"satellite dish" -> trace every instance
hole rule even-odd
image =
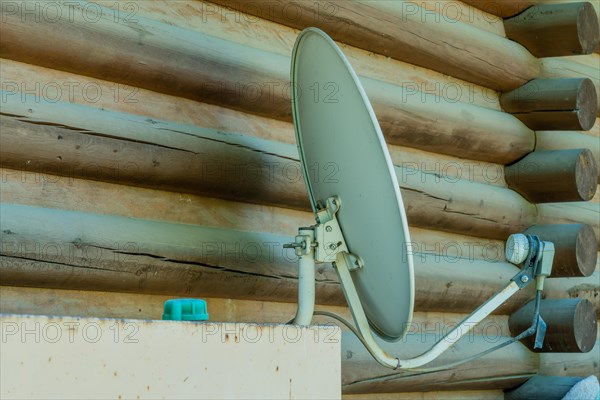
[[[301,33],[294,48],[292,59],[291,81],[293,90],[292,104],[297,143],[310,199],[314,212],[327,203],[328,198],[337,196],[341,203],[337,218],[350,253],[360,256],[364,265],[351,274],[370,326],[383,338],[393,342],[401,338],[411,320],[414,302],[413,259],[407,248],[410,239],[406,217],[393,164],[387,150],[386,143],[373,110],[358,77],[337,45],[324,32],[310,27]]]
[[[396,341],[402,338],[412,317],[414,302],[414,282],[412,254],[407,250],[410,240],[407,221],[395,172],[383,135],[371,105],[359,80],[343,53],[331,38],[318,28],[307,28],[299,34],[293,50],[291,72],[293,117],[298,148],[309,196],[317,222],[316,226],[300,229],[294,243],[284,246],[294,248],[299,258],[299,304],[294,324],[309,325],[314,314],[315,280],[315,263],[333,262],[356,325],[356,330],[347,322],[335,317],[351,327],[376,360],[383,365],[392,368],[412,369],[431,362],[456,342],[472,328],[519,290],[528,285],[535,277],[538,281],[537,306],[531,328],[515,338],[511,342],[536,333],[543,340],[545,325],[539,316],[540,292],[544,277],[549,275],[554,252],[552,244],[540,241],[537,237],[519,234],[508,242],[522,244],[518,249],[511,249],[511,258],[522,264],[522,269],[505,287],[482,305],[426,352],[416,357],[404,360],[386,353],[372,335],[372,330],[386,341]],[[526,248],[528,253],[515,258],[512,254]]]

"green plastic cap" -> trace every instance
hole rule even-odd
[[[164,305],[164,310],[162,318],[164,320],[195,321],[206,321],[209,317],[207,310],[207,306],[205,301],[201,299],[173,299],[165,301]]]

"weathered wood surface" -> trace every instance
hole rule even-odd
[[[248,46],[289,57],[298,34],[299,30],[264,19],[232,10],[216,4],[199,0],[171,2],[167,0],[156,0],[152,2],[141,0],[116,2],[109,0],[103,0],[98,3],[115,10],[126,5],[135,6],[137,15]],[[411,89],[415,89],[460,102],[500,110],[497,91],[444,74],[368,51],[340,43],[344,53],[359,76],[363,76]],[[445,9],[446,13],[438,16],[442,18],[454,10],[453,16],[473,25],[485,25],[495,33],[504,36],[504,25],[495,18],[490,19],[477,10],[458,1],[444,1],[438,2],[414,2],[429,10],[431,18],[438,18],[437,13]],[[264,2],[265,6],[273,8],[276,3]],[[318,16],[326,19],[326,10]],[[466,13],[458,17],[459,9]]]
[[[593,303],[596,308],[600,307],[600,283],[600,270],[596,270],[590,277],[583,278],[579,277],[569,278],[552,278],[546,280],[544,288],[544,298],[553,299],[586,299]]]
[[[561,400],[574,385],[584,378],[580,377],[547,376],[535,375],[526,382],[517,388],[506,393],[505,400]]]
[[[256,204],[236,202],[184,193],[170,192],[89,180],[16,170],[0,169],[3,186],[1,198],[3,202],[8,203],[112,215],[144,219],[149,219],[246,231],[261,230],[292,237],[297,234],[298,227],[311,225],[316,222],[312,212],[295,210]],[[491,262],[504,260],[504,241],[474,237],[414,227],[411,223],[410,228],[411,246],[415,252],[438,254],[449,260],[456,258],[483,259]]]
[[[578,201],[589,201],[594,197],[598,184],[598,168],[592,152],[587,149],[572,149],[570,150],[550,150],[533,152],[517,162],[505,167],[505,178],[509,187],[518,192],[533,203],[548,203]]]
[[[590,225],[582,224],[553,224],[549,225],[536,225],[528,228],[524,233],[538,235],[542,241],[549,241],[554,244],[555,252],[551,276],[556,277],[590,276],[595,271],[598,254],[598,242],[593,229]]]
[[[23,23],[18,17],[11,14],[3,24],[0,55],[6,58],[96,77],[174,95],[217,104],[279,119],[291,120],[289,81],[289,57],[273,53],[140,17],[135,24],[130,26],[103,15],[97,23],[89,24],[82,18],[74,17],[73,21],[62,20],[51,23]],[[514,117],[470,104],[454,102],[432,95],[364,77],[363,81],[390,142],[400,144],[412,143],[412,147],[423,148],[473,159],[485,159],[485,152],[490,154],[490,161],[507,162],[517,159],[533,147],[533,134]],[[36,37],[46,37],[46,43],[56,41],[61,46],[41,46]],[[489,126],[497,127],[498,132],[494,136],[489,135]],[[92,46],[96,49],[91,53],[84,50]]]
[[[38,104],[14,102],[4,105],[0,118],[2,129],[0,153],[4,167],[65,176],[77,177],[179,191],[216,195],[227,198],[305,209],[308,204],[295,146],[236,134],[231,134],[185,125],[153,120],[127,114],[56,103],[50,109]],[[402,163],[397,168],[398,181],[403,190],[407,212],[412,225],[497,239],[501,239],[534,223],[535,207],[510,190],[471,181],[468,163],[438,166],[443,172],[419,170],[420,164]],[[485,171],[493,180],[496,173],[494,169]],[[321,166],[323,174],[336,173]]]
[[[180,295],[191,295],[296,302],[297,270],[295,257],[281,248],[283,244],[291,241],[293,237],[258,231],[246,231],[153,221],[97,214],[4,204],[1,209],[3,218],[3,229],[0,233],[2,245],[2,284],[6,285]],[[518,270],[515,266],[502,262],[470,258],[459,258],[442,254],[416,252],[414,256],[416,280],[416,310],[468,312],[503,287]],[[599,299],[592,294],[598,291],[597,273],[588,278],[548,279],[546,285],[549,296],[556,298],[588,296],[596,305]],[[317,300],[319,304],[334,305],[345,304],[334,270],[328,264],[317,268]],[[500,309],[499,313],[511,313],[533,294],[533,286],[515,295]]]
[[[296,301],[297,272],[295,256],[281,248],[283,244],[291,241],[293,237],[253,231],[243,231],[143,220],[113,216],[4,204],[2,208],[3,217],[2,244],[3,263],[2,284],[9,285],[185,295],[197,295],[261,300]],[[416,268],[416,310],[450,310],[454,312],[471,311],[477,299],[484,300],[502,287],[517,271],[516,267],[506,263],[464,258],[460,259],[433,254],[416,253],[414,257]],[[322,304],[345,304],[334,270],[328,265],[322,265],[317,270],[317,301]],[[504,313],[512,311],[531,295],[531,290],[526,290],[507,302]]]
[[[175,121],[182,124],[189,124],[224,132],[239,132],[245,135],[296,145],[295,134],[291,123],[258,116],[234,110],[129,86],[100,80],[5,59],[1,59],[3,73],[0,77],[5,93],[3,108],[16,114],[32,115],[29,111],[40,117],[43,109],[51,109],[43,115],[45,119],[57,119],[53,109],[66,102],[132,114],[141,115],[153,120]],[[506,186],[503,175],[503,165],[480,161],[476,161],[389,144],[388,148],[393,161],[400,166],[427,171],[440,175],[441,179],[452,180],[458,177],[469,180],[499,186]],[[39,84],[36,91],[39,101],[32,104],[31,96],[17,92],[22,88],[31,88],[31,79]],[[27,104],[28,108],[21,105],[18,112],[10,106],[16,102]],[[51,91],[55,89],[59,92],[57,96]],[[54,104],[44,107],[49,102]]]
[[[154,133],[155,145],[135,142],[134,131],[110,131],[103,136],[91,135],[58,126],[39,125],[35,117],[28,122],[19,121],[19,117],[2,116],[2,121],[10,121],[23,129],[20,134],[15,130],[3,129],[1,150],[3,165],[31,171],[38,175],[57,173],[70,177],[83,176],[94,179],[106,179],[114,182],[156,187],[166,187],[177,191],[206,193],[211,188],[197,177],[210,178],[215,185],[223,185],[218,170],[201,171],[196,177],[190,174],[190,166],[195,163],[198,169],[198,158],[185,147],[178,151],[173,145],[173,138],[208,144],[209,148],[220,149],[218,153],[238,155],[228,158],[237,160],[241,153],[245,160],[255,160],[250,166],[262,166],[270,159],[278,160],[270,145],[264,148],[240,148],[238,139],[263,145],[266,141],[235,135],[217,134],[217,138],[224,136],[235,139],[229,144],[176,132],[165,133],[158,121],[149,122],[134,118],[136,128],[150,125]],[[503,240],[510,234],[542,221],[536,221],[536,208],[511,191],[462,179],[446,178],[405,165],[399,168],[399,180],[403,190],[409,219],[413,225]],[[290,198],[292,191],[288,186],[297,187],[297,204],[307,201],[300,175],[281,179],[285,185],[274,190],[288,190],[286,193],[272,195]],[[577,203],[572,210],[566,209],[567,214],[576,211],[580,215],[574,221],[597,225],[597,209],[586,211]],[[77,120],[90,125],[76,125],[71,128],[96,131],[98,121],[105,125],[104,111],[97,111],[97,117]],[[240,199],[250,198],[246,192],[231,193],[232,188],[227,186],[216,192]],[[296,161],[285,159],[286,164],[280,162],[278,168],[300,171]],[[252,201],[274,202],[273,197],[266,197],[252,186],[249,193],[260,197]],[[271,184],[272,178],[269,169],[263,167],[261,176],[263,184]],[[156,165],[153,161],[162,162],[148,155],[167,154],[168,168],[163,164]],[[229,170],[232,183],[237,184],[241,179],[235,168]],[[123,165],[122,154],[127,154],[127,160],[142,160]],[[60,114],[64,124],[67,112]],[[144,128],[140,136],[149,137]],[[249,168],[245,171],[257,173],[255,168]],[[276,147],[285,149],[285,144],[276,144]],[[289,152],[295,151],[294,146],[288,145]],[[149,179],[144,182],[142,171]],[[217,166],[228,166],[218,161]],[[234,167],[241,164],[234,160]],[[116,140],[120,136],[128,140]],[[45,142],[43,149],[38,145]]]
[[[521,343],[515,343],[481,358],[446,371],[434,372],[411,372],[391,371],[372,362],[369,355],[357,338],[349,334],[343,333],[344,349],[342,356],[342,363],[345,368],[342,381],[342,386],[345,393],[378,393],[412,391],[429,391],[443,388],[455,390],[470,390],[514,387],[523,382],[536,372],[539,367],[537,354],[530,352]],[[486,349],[507,339],[507,337],[467,336],[454,345],[454,351],[449,351],[440,357],[432,366],[457,361]],[[417,336],[410,335],[397,343],[384,346],[388,351],[403,356],[413,356],[419,354],[434,343],[440,336],[434,334]],[[424,385],[433,375],[437,385]],[[474,378],[470,375],[477,371],[480,378]],[[519,360],[518,364],[513,363],[515,359]]]
[[[583,131],[590,130],[594,125],[596,119],[597,103],[597,96],[593,82],[588,78],[564,78],[560,79],[535,79],[512,91],[502,94],[500,100],[503,109],[517,117],[530,128],[536,130],[568,130]]]
[[[594,305],[586,299],[562,299],[558,300],[542,300],[540,306],[540,315],[547,325],[547,329],[542,348],[534,349],[535,336],[531,336],[520,341],[534,352],[547,353],[585,353],[591,351],[595,344],[598,332],[597,314]],[[509,327],[513,337],[526,330],[531,326],[533,313],[535,306],[535,301],[531,301],[512,314],[509,319]]]
[[[582,354],[580,353],[545,353],[539,354],[540,358],[540,363],[539,374],[547,375],[572,376],[582,376],[586,377],[592,375],[600,376],[600,341],[596,341],[594,348],[590,352]]]
[[[504,20],[506,34],[508,38],[521,44],[537,57],[551,57],[584,54],[590,54],[599,46],[600,30],[598,22],[598,16],[591,3],[587,2],[580,3],[548,4],[538,4],[513,17]]]
[[[242,12],[273,20],[281,24],[300,29],[310,26],[316,26],[328,32],[335,40],[437,71],[498,90],[506,90],[518,87],[537,75],[539,66],[536,59],[520,46],[505,38],[438,14],[434,24],[425,17],[435,18],[435,14],[412,2],[369,1],[348,3],[343,1],[323,2],[293,2],[285,0],[270,3],[270,9],[263,3],[257,7],[243,2],[231,2],[220,0],[216,2],[234,8]],[[299,10],[292,18],[284,11],[292,5]]]

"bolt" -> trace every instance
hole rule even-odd
[[[527,283],[529,280],[528,276],[524,275],[520,277],[520,279],[522,283]]]
[[[333,243],[329,246],[331,250],[335,250],[337,246],[335,246],[337,245]]]
[[[326,230],[327,232],[331,232],[332,231],[332,227],[330,226],[326,226]]]

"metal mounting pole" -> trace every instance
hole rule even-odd
[[[307,326],[311,323],[314,311],[315,299],[315,272],[314,237],[314,232],[312,228],[300,229],[294,245],[296,253],[299,257],[298,286],[298,307],[296,315],[294,319],[294,324],[303,326]]]

